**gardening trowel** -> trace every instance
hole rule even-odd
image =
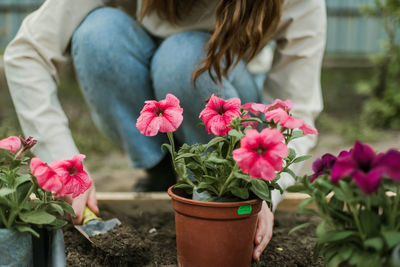
[[[103,234],[114,228],[116,226],[121,224],[121,222],[116,218],[104,221],[100,218],[91,210],[86,206],[83,215],[82,225],[75,225],[75,228],[86,238],[92,243],[94,242],[89,238],[99,234]]]

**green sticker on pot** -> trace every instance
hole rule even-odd
[[[239,215],[250,214],[252,210],[252,206],[250,205],[246,206],[240,206],[238,209],[238,213]]]

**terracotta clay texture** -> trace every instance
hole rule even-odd
[[[172,204],[175,214],[178,265],[182,267],[219,267],[223,266],[238,267],[242,267],[251,266],[252,254],[254,247],[254,239],[257,221],[257,216],[261,208],[262,201],[258,199],[238,202],[207,202],[194,200],[184,197],[184,192],[172,187],[169,188],[168,193],[172,199]],[[252,211],[248,214],[250,207]]]

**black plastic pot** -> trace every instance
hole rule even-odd
[[[33,267],[41,267],[45,266],[50,267],[65,267],[66,265],[65,247],[62,230],[60,229],[56,230],[48,231],[44,229],[38,229],[39,235],[40,233],[40,238],[32,238],[33,252]]]

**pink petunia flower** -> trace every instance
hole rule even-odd
[[[284,110],[280,108],[278,108],[273,110],[265,112],[265,116],[268,122],[274,121],[277,125],[279,123],[282,127],[290,129],[294,129],[297,128],[304,132],[302,133],[305,134],[312,134],[317,135],[318,131],[314,128],[311,126],[307,124],[302,120],[291,116]]]
[[[241,102],[239,98],[233,98],[226,101],[218,97],[213,94],[210,98],[206,106],[202,111],[199,116],[204,123],[207,131],[216,135],[227,135],[231,128],[227,126],[231,124],[232,119],[241,115],[240,110]]]
[[[292,109],[293,105],[292,101],[290,99],[283,101],[279,99],[277,99],[271,104],[266,106],[265,109],[266,107],[265,111],[270,111],[275,109],[279,109],[279,108],[284,110],[288,112]]]
[[[257,117],[261,114],[259,113],[264,113],[266,110],[266,105],[258,103],[256,103],[250,102],[252,103],[247,103],[243,105],[242,104],[242,109],[243,109],[252,113]]]
[[[21,141],[19,137],[15,136],[10,136],[10,137],[0,140],[0,147],[1,149],[5,149],[10,151],[13,153],[14,153],[20,149],[21,145]]]
[[[84,171],[82,162],[86,155],[79,154],[74,156],[71,160],[56,160],[51,163],[50,166],[60,177],[63,184],[62,189],[57,193],[60,195],[72,194],[73,199],[74,198],[88,190],[92,184],[92,180],[89,178],[88,174]]]
[[[279,108],[272,110],[265,113],[265,116],[268,122],[274,121],[277,125],[279,122],[281,126],[287,128],[291,129],[298,128],[303,125],[303,121],[299,119],[295,118],[291,116],[284,110],[280,108]]]
[[[241,140],[241,147],[233,151],[233,157],[243,172],[255,178],[261,178],[265,180],[273,180],[276,175],[276,171],[282,170],[283,166],[283,159],[288,155],[289,151],[286,145],[283,143],[284,137],[278,130],[266,128],[259,133],[257,130],[251,129],[247,131],[245,136]]]
[[[59,195],[64,195],[59,193],[62,188],[63,184],[61,180],[61,177],[57,175],[57,173],[49,166],[45,163],[44,163],[38,158],[32,158],[30,163],[30,167],[32,174],[36,177],[38,185],[43,189],[49,191],[53,192]]]
[[[172,94],[167,94],[166,98],[158,102],[153,100],[145,101],[146,104],[142,110],[136,124],[137,129],[144,135],[149,136],[155,136],[159,132],[163,132],[163,133],[176,131],[181,124],[183,120],[183,115],[182,117],[183,110],[179,104],[179,99]]]

